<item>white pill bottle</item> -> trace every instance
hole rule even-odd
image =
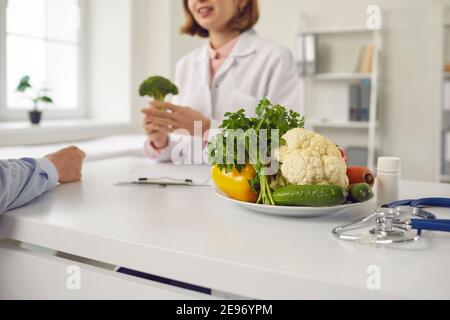
[[[381,206],[399,200],[399,195],[401,172],[401,162],[400,158],[394,157],[378,157],[377,176],[377,202],[379,206]]]

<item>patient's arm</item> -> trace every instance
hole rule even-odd
[[[30,159],[26,158],[19,160],[0,160],[0,215],[7,211],[24,205],[36,198],[40,196],[47,191],[55,187],[58,181],[58,173],[55,167],[49,159]]]

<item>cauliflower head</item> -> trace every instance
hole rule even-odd
[[[348,191],[349,181],[346,174],[347,166],[337,146],[331,141],[323,136],[308,130],[301,128],[296,128],[287,132],[283,137],[285,145],[280,146],[278,153],[278,159],[281,164],[281,171],[283,176],[287,179],[290,184],[299,185],[324,185],[331,184],[339,186]]]

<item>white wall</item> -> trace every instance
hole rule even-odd
[[[171,19],[170,27],[171,37],[170,48],[171,66],[170,70],[173,75],[175,71],[175,62],[179,60],[182,56],[198,47],[203,44],[206,40],[198,37],[194,37],[186,35],[182,35],[180,30],[182,26],[184,19],[184,12],[181,0],[174,0],[170,1],[167,1],[171,3],[170,9],[171,15],[170,13]]]
[[[188,52],[196,47],[201,41],[195,39],[190,37],[180,37],[180,30],[183,14],[182,7],[178,5],[178,1],[173,0],[169,1],[151,0],[132,0],[132,41],[131,88],[132,106],[131,111],[132,121],[137,131],[142,132],[141,126],[142,116],[139,110],[148,104],[148,98],[142,98],[137,94],[140,83],[149,76],[160,75],[171,78],[174,74],[176,61]]]
[[[90,113],[90,117],[104,121],[130,121],[131,117],[130,111],[131,91],[130,83],[131,77],[131,17],[132,3],[128,0],[87,0],[88,25],[87,44],[89,61],[87,71],[88,90],[87,94]]]

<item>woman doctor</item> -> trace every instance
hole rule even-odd
[[[182,33],[209,39],[206,44],[183,57],[176,66],[175,83],[179,89],[179,95],[172,97],[170,103],[152,102],[150,107],[144,110],[144,127],[148,137],[145,147],[146,154],[151,158],[161,161],[168,161],[172,159],[171,154],[176,144],[182,141],[186,146],[186,138],[206,139],[204,133],[211,129],[218,128],[226,112],[233,112],[245,107],[248,115],[254,115],[255,107],[262,98],[267,98],[274,103],[299,111],[300,101],[300,88],[295,63],[289,49],[260,38],[253,29],[259,18],[258,0],[183,0],[186,20],[182,29]],[[185,136],[171,133],[181,129],[185,132]],[[193,130],[196,122],[201,125],[202,130]]]

